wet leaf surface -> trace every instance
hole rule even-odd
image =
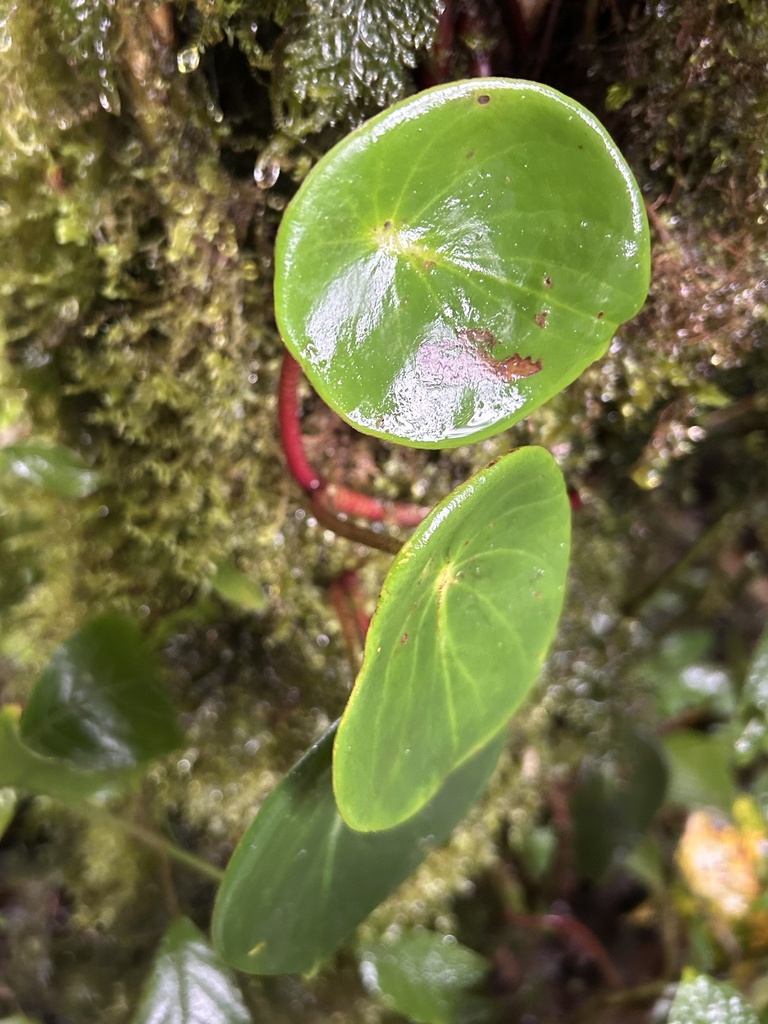
[[[446,447],[489,436],[519,420],[567,385],[606,350],[617,325],[632,316],[644,301],[649,281],[649,242],[644,207],[632,175],[606,131],[584,107],[552,89],[530,82],[488,78],[437,87],[391,108],[343,140],[312,170],[286,212],[278,237],[275,288],[276,314],[283,339],[325,401],[360,430],[415,446]]]
[[[428,1024],[456,1024],[467,1019],[470,1012],[474,1020],[487,1019],[479,1016],[483,1003],[480,997],[469,991],[481,982],[491,969],[486,959],[449,936],[445,937],[428,931],[415,931],[403,934],[393,941],[382,941],[360,949],[360,970],[364,983],[373,991],[379,993],[387,1006],[411,1020]]]
[[[758,1024],[758,1018],[755,1012],[732,986],[704,975],[686,978],[679,985],[668,1019],[668,1024]]]
[[[253,1024],[233,973],[223,966],[201,932],[187,918],[178,918],[168,929],[157,954],[139,1006],[130,1024],[237,1024]]]
[[[101,791],[124,787],[129,778],[125,770],[100,771],[96,772],[80,770],[57,758],[42,756],[28,747],[19,736],[19,724],[20,708],[15,705],[7,705],[0,708],[0,786],[14,788],[23,793],[29,792],[51,796],[64,801],[77,803],[88,798]]]
[[[90,468],[78,454],[65,446],[37,441],[26,441],[0,448],[0,468],[50,492],[68,498],[80,498],[88,496],[98,489],[101,483],[99,474]]]
[[[112,615],[105,615],[93,620],[73,635],[56,651],[35,685],[20,723],[21,738],[34,751],[47,757],[61,759],[80,769],[97,770],[131,767],[167,753],[182,742],[175,714],[153,659],[137,626],[127,619]]]
[[[444,841],[466,813],[489,778],[504,744],[504,735],[495,738],[448,779],[442,789],[418,815],[400,827],[382,834],[361,834],[346,827],[337,810],[331,783],[331,760],[335,726],[298,763],[271,794],[234,852],[219,891],[212,924],[213,943],[225,961],[241,971],[266,974],[309,972],[330,956],[360,922],[421,863],[430,849]]]
[[[534,684],[556,629],[564,594],[570,543],[570,510],[562,477],[552,457],[542,448],[528,447],[508,454],[463,484],[431,512],[404,547],[390,568],[367,638],[362,668],[339,728],[334,755],[334,785],[338,807],[349,826],[366,832],[391,828],[417,812],[441,786],[444,779],[490,740],[505,724]]]

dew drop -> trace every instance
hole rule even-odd
[[[178,52],[177,57],[177,66],[180,73],[187,74],[194,72],[198,68],[200,61],[200,54],[198,49],[194,47],[189,47]]]

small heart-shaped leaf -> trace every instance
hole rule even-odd
[[[444,779],[499,732],[534,684],[555,632],[563,601],[570,542],[570,508],[563,481],[555,461],[543,448],[528,447],[505,456],[459,487],[431,512],[396,557],[383,586],[380,601],[367,636],[363,665],[337,733],[334,757],[334,788],[340,813],[350,827],[363,831],[389,830],[417,812],[443,784]]]
[[[259,974],[310,972],[333,953],[359,923],[419,865],[431,848],[443,842],[466,813],[489,778],[506,738],[499,735],[450,777],[422,812],[400,827],[375,836],[351,831],[338,814],[332,791],[331,760],[335,725],[296,765],[270,795],[233,854],[218,893],[212,924],[213,943],[226,963],[242,971]]]
[[[21,738],[32,750],[46,757],[64,760],[78,769],[97,770],[131,767],[167,753],[180,744],[181,738],[174,713],[153,658],[137,626],[129,620],[115,615],[104,615],[90,622],[72,636],[56,651],[35,685],[20,723]]]
[[[359,430],[414,446],[446,447],[489,436],[519,420],[571,382],[606,349],[618,325],[633,315],[644,302],[649,282],[649,235],[642,199],[631,172],[604,128],[584,107],[552,89],[530,81],[487,79],[448,84],[419,94],[373,118],[330,151],[309,174],[283,216],[276,249],[275,309],[282,338],[324,400]]]

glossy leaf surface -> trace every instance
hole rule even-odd
[[[490,965],[484,957],[455,941],[428,931],[416,931],[404,934],[393,941],[382,941],[361,949],[360,972],[366,986],[379,994],[387,1007],[420,1024],[458,1024],[466,1019],[473,1009],[483,1006],[480,997],[469,992],[489,973]]]
[[[98,473],[90,468],[78,454],[65,446],[37,441],[26,441],[0,448],[0,467],[20,478],[58,495],[69,498],[84,498],[97,490],[101,483]]]
[[[366,832],[392,828],[418,811],[440,787],[447,775],[490,740],[505,724],[534,684],[556,629],[564,595],[570,540],[570,509],[562,477],[552,457],[542,448],[530,447],[511,452],[462,485],[431,512],[397,556],[386,579],[366,641],[363,664],[338,731],[334,757],[334,787],[339,810],[350,827]]]
[[[699,975],[684,978],[679,984],[668,1018],[668,1024],[758,1024],[758,1017],[754,1010],[730,984],[716,980],[706,975]]]
[[[253,1024],[233,973],[223,966],[201,932],[187,918],[178,918],[168,929],[156,956],[139,1006],[132,1020],[132,1024],[232,1024]]]
[[[492,772],[506,737],[498,736],[454,774],[418,816],[397,829],[377,835],[355,833],[344,824],[336,809],[331,782],[331,757],[335,726],[316,744],[273,791],[238,846],[228,866],[217,897],[212,926],[214,944],[225,961],[239,970],[261,974],[310,972],[338,948],[357,925],[419,865],[431,848],[443,842],[469,809]]]
[[[128,619],[112,615],[106,615],[93,620],[73,635],[56,651],[35,685],[21,720],[21,736],[25,743],[39,754],[64,760],[80,769],[94,770],[130,767],[165,754],[180,744],[181,738],[174,713],[153,659],[137,626]]]
[[[415,446],[446,447],[492,435],[522,418],[569,383],[606,350],[617,325],[632,316],[644,302],[649,282],[649,237],[643,203],[631,173],[606,131],[585,108],[550,88],[531,82],[484,78],[430,89],[378,115],[332,149],[309,174],[284,215],[277,243],[275,291],[276,314],[283,339],[325,401],[359,430]]]
[[[118,770],[94,772],[80,770],[61,760],[42,756],[29,748],[20,738],[18,724],[21,709],[15,705],[6,705],[0,709],[0,786],[13,787],[20,791],[46,795],[68,802],[78,803],[101,791],[119,788],[126,784],[126,772]]]

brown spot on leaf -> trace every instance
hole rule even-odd
[[[534,321],[539,328],[546,328],[549,315],[549,310],[543,310],[534,316]]]
[[[459,338],[480,346],[488,352],[498,343],[492,331],[484,328],[473,328],[461,333]]]
[[[401,644],[404,644],[403,645],[407,643],[409,638],[409,634],[406,632],[402,635],[401,640]]]
[[[392,228],[392,221],[390,220],[386,220],[383,225],[384,229],[388,230]]]
[[[544,280],[543,282],[545,287],[550,288],[551,288],[553,283],[552,279],[549,275],[545,275]]]
[[[424,262],[424,269],[426,270],[430,270],[434,268],[436,264],[434,260],[428,260]]]
[[[595,318],[599,320],[604,318],[604,311],[600,310]]]
[[[486,94],[482,94],[477,97],[477,102],[481,105],[487,105],[490,101],[490,95]]]
[[[493,363],[499,374],[503,376],[505,380],[509,381],[520,378],[527,377],[534,375],[542,370],[542,359],[535,360],[529,356],[524,356],[516,353],[505,359]]]
[[[469,159],[475,156],[475,150],[471,150],[466,153],[466,158]]]

